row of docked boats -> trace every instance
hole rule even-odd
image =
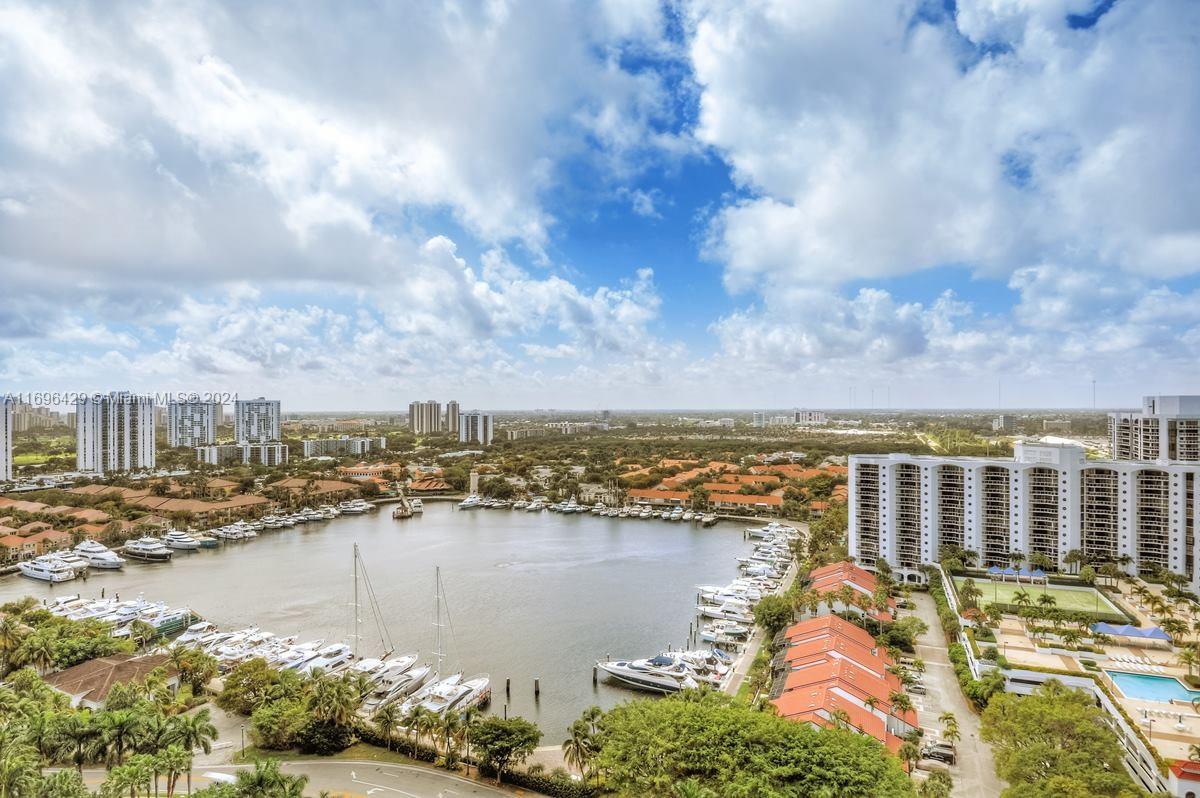
[[[86,599],[78,595],[59,598],[48,604],[46,608],[51,614],[74,621],[93,620],[112,626],[113,637],[129,636],[131,623],[141,621],[150,625],[158,635],[169,636],[188,628],[196,616],[188,607],[170,607],[163,601],[152,602],[139,595],[136,599],[121,601],[118,597]]]
[[[656,509],[649,505],[635,504],[620,506],[609,506],[600,501],[593,505],[581,504],[572,496],[568,501],[552,503],[543,498],[511,501],[503,499],[485,498],[472,493],[458,504],[458,509],[511,509],[516,511],[535,512],[547,511],[565,514],[586,514],[614,518],[631,518],[694,522],[709,526],[717,522],[716,515],[679,507]]]
[[[697,610],[700,619],[696,636],[711,648],[688,651],[669,651],[644,659],[599,661],[596,668],[618,683],[640,690],[662,693],[670,693],[707,684],[719,688],[723,687],[733,670],[733,655],[726,650],[735,651],[746,643],[754,628],[754,607],[762,598],[779,590],[792,558],[790,543],[800,535],[797,529],[773,522],[760,529],[747,530],[748,537],[756,541],[751,554],[738,558],[740,575],[725,585],[697,585]]]

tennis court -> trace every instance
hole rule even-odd
[[[1100,611],[1119,615],[1123,614],[1099,591],[1088,586],[1070,587],[1012,582],[992,582],[985,578],[975,580],[977,587],[982,591],[981,606],[991,603],[1016,605],[1015,595],[1022,590],[1028,593],[1035,605],[1039,596],[1046,593],[1054,597],[1055,607],[1066,610],[1079,611]],[[955,577],[956,586],[959,590],[967,577]]]

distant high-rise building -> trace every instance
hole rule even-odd
[[[12,445],[14,431],[13,427],[14,403],[10,398],[0,397],[0,481],[13,480]]]
[[[435,400],[429,400],[424,402],[412,402],[409,406],[409,425],[412,432],[419,435],[437,432],[442,428],[441,405]]]
[[[761,428],[766,426],[766,418],[765,413],[759,412],[754,412],[752,415],[752,427]]]
[[[809,426],[819,426],[826,425],[828,421],[825,411],[807,410],[795,410],[793,416],[795,424]]]
[[[289,452],[287,445],[283,443],[243,443],[239,444],[221,444],[195,447],[198,462],[213,465],[224,465],[232,463],[255,464],[274,466],[288,463]]]
[[[168,443],[172,447],[196,447],[215,443],[219,412],[219,404],[212,402],[192,402],[170,401],[167,408]]]
[[[101,474],[155,468],[154,399],[150,397],[124,392],[113,392],[107,395],[100,395],[78,400],[76,404],[77,452],[77,469]]]
[[[611,411],[606,409],[601,411],[601,421],[606,422],[611,421]]]
[[[302,441],[303,447],[303,453],[305,457],[348,455],[363,455],[372,451],[386,449],[387,444],[386,437],[355,437],[343,436],[339,438],[313,439]]]
[[[473,442],[485,445],[490,445],[493,438],[494,427],[492,414],[479,411],[474,411],[460,415],[459,442]]]
[[[455,400],[451,400],[446,404],[445,421],[445,430],[453,435],[457,435],[459,431],[460,417],[460,404]]]
[[[280,400],[270,400],[260,397],[255,399],[235,401],[234,415],[235,439],[236,443],[262,443],[281,441],[281,425]]]
[[[1015,430],[1016,426],[1016,419],[1014,415],[1002,414],[994,418],[991,426],[993,432],[1011,432]]]
[[[1144,396],[1141,412],[1115,412],[1109,414],[1109,433],[1113,460],[1124,460],[1200,462],[1200,396]]]

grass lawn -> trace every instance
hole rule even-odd
[[[1016,605],[1014,597],[1019,590],[1027,591],[1036,606],[1037,598],[1043,593],[1047,593],[1055,598],[1057,608],[1074,611],[1098,611],[1120,615],[1122,613],[1097,590],[1085,586],[1078,589],[1069,589],[1052,585],[1032,585],[1025,583],[1018,585],[1012,582],[991,582],[985,578],[976,580],[976,584],[982,592],[981,607],[993,602]],[[959,590],[967,577],[955,577],[956,586]]]
[[[385,748],[375,746],[360,742],[353,745],[339,753],[323,757],[301,754],[298,750],[280,751],[261,749],[251,746],[247,747],[244,754],[235,754],[233,760],[235,764],[251,763],[261,759],[273,758],[281,761],[318,758],[332,760],[344,760],[375,761],[398,764],[419,765],[429,767],[430,763],[418,761],[397,752],[389,751]]]

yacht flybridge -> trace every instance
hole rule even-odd
[[[118,555],[103,544],[93,540],[84,540],[75,546],[74,550],[78,555],[86,560],[92,568],[112,570],[119,569],[125,564],[126,560]]]

